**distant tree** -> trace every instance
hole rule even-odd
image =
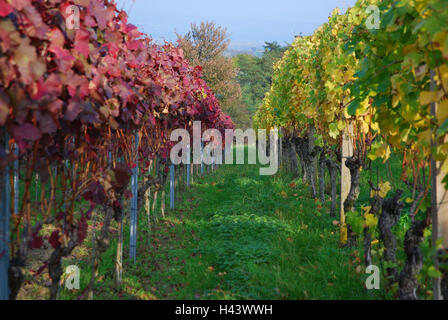
[[[252,118],[270,87],[272,82],[273,68],[274,64],[280,60],[287,48],[287,47],[282,46],[277,42],[265,42],[263,55],[261,57],[245,54],[241,54],[234,57],[234,61],[239,70],[237,78],[242,90],[242,100],[247,105],[251,118]]]
[[[257,109],[257,103],[264,97],[266,85],[264,79],[263,73],[262,66],[260,62],[261,59],[255,56],[246,54],[240,54],[233,59],[238,67],[239,71],[237,78],[240,84],[242,92],[242,96],[243,102],[247,105],[251,115],[253,115]]]
[[[251,119],[247,110],[247,106],[242,102],[241,88],[237,79],[238,70],[231,59],[223,56],[230,43],[226,29],[216,25],[214,22],[203,22],[199,25],[192,23],[189,32],[184,35],[177,34],[178,41],[184,52],[185,56],[190,62],[194,66],[198,65],[202,66],[205,79],[219,100],[224,111],[228,113],[239,127],[248,127],[251,123]]]
[[[265,78],[265,82],[268,86],[270,88],[272,80],[273,70],[274,64],[281,59],[287,48],[282,46],[276,42],[265,42],[264,51],[261,61],[263,72]]]
[[[185,46],[187,58],[197,63],[203,63],[212,60],[218,56],[222,55],[227,49],[230,43],[227,33],[227,29],[216,25],[214,22],[201,22],[200,26],[194,23],[191,24],[190,28],[191,30],[186,34],[184,36],[177,34],[178,38],[181,42],[182,47]]]
[[[265,52],[281,52],[283,51],[283,47],[277,42],[275,41],[273,42],[265,42],[264,48],[265,50]]]

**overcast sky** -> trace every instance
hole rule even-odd
[[[263,46],[264,41],[292,42],[294,35],[311,33],[320,25],[326,21],[330,12],[336,7],[343,9],[354,5],[357,0],[220,0],[172,0],[168,1],[152,0],[116,0],[120,9],[124,8],[130,15],[130,21],[157,41],[167,40],[172,41],[176,39],[175,32],[183,34],[187,32],[191,22],[212,21],[228,29],[232,42],[232,47],[236,48],[243,47],[247,48]]]

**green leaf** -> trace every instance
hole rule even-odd
[[[442,273],[433,266],[430,266],[428,269],[427,274],[429,277],[434,278],[440,278],[442,275]]]
[[[437,131],[437,135],[441,136],[447,133],[448,131],[448,118],[439,128]]]
[[[352,229],[356,234],[361,235],[363,231],[364,225],[364,218],[357,212],[348,212],[347,215],[347,224],[351,226]]]
[[[338,135],[339,135],[339,131],[336,123],[331,123],[329,126],[329,136],[335,139],[337,139]]]
[[[348,111],[349,115],[353,115],[352,116],[356,115],[356,112],[360,105],[360,102],[357,100],[353,100],[355,101],[352,101],[348,107]]]

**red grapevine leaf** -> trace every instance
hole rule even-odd
[[[124,193],[124,195],[125,199],[130,200],[133,196],[132,192],[128,190],[127,189]]]
[[[52,113],[56,115],[60,115],[62,112],[63,106],[63,102],[60,100],[58,99],[52,102],[48,105],[48,110]]]
[[[59,230],[55,230],[51,235],[48,240],[51,246],[55,249],[59,247],[60,247],[61,244],[59,240],[60,236],[59,235]]]
[[[30,6],[31,6],[31,0],[11,0],[9,1],[14,8],[18,10],[23,10],[25,7]]]
[[[41,138],[41,132],[39,129],[28,123],[21,126],[15,126],[13,132],[14,138],[18,141],[24,140],[35,141]]]
[[[9,114],[9,106],[10,100],[9,102],[9,97],[5,95],[2,93],[0,93],[0,126],[2,126],[5,124]]]
[[[89,55],[90,51],[88,43],[89,45],[90,34],[87,30],[81,29],[79,29],[76,34],[74,48],[76,51],[84,55],[85,58],[89,57]]]
[[[40,249],[42,248],[44,244],[42,236],[33,236],[33,237],[30,241],[29,245],[30,249]]]
[[[82,242],[86,239],[88,227],[87,220],[84,214],[82,214],[81,219],[78,226],[78,240],[77,238],[78,244],[82,244]]]
[[[48,39],[50,42],[50,52],[52,48],[61,48],[64,46],[65,40],[63,35],[59,28],[53,28],[48,34]]]
[[[119,187],[125,187],[129,184],[131,177],[131,172],[127,166],[123,164],[119,163],[113,170],[115,175],[116,184],[117,183]]]
[[[107,10],[102,6],[98,5],[93,5],[93,13],[97,21],[98,25],[101,30],[104,30],[106,27],[107,26],[108,14]]]
[[[80,102],[76,100],[72,100],[69,104],[65,113],[65,119],[71,122],[75,120],[81,112],[82,110],[82,106]]]
[[[0,17],[5,17],[9,15],[13,10],[13,6],[12,8],[5,0],[0,0]]]
[[[52,46],[48,50],[56,55],[56,61],[58,65],[62,72],[66,72],[72,68],[74,64],[75,60],[75,59],[70,53],[68,50],[61,48]]]
[[[18,48],[16,49],[14,57],[14,61],[18,68],[22,76],[22,80],[26,85],[30,84],[33,80],[33,76],[31,68],[31,64],[35,63],[37,59],[36,51],[34,47],[29,44],[29,39],[22,39],[20,44]]]
[[[54,121],[52,116],[49,114],[43,114],[39,112],[36,115],[37,120],[42,133],[46,133],[51,134],[56,133],[57,129],[57,127]]]

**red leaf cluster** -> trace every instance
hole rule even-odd
[[[62,127],[78,121],[84,124],[95,124],[115,128],[131,126],[154,126],[158,121],[168,128],[188,127],[192,120],[202,121],[204,127],[222,129],[234,126],[231,120],[221,111],[218,101],[203,79],[201,69],[190,67],[181,49],[170,44],[161,46],[154,44],[134,26],[128,23],[126,13],[118,10],[113,2],[103,0],[63,1],[0,0],[0,16],[9,18],[0,20],[0,81],[2,85],[0,91],[1,100],[10,102],[1,106],[1,112],[10,116],[0,118],[0,125],[7,125],[16,141],[25,149],[31,142],[39,139],[45,134],[58,134]],[[67,25],[67,8],[74,3],[80,8],[80,29],[71,31]],[[11,101],[8,97],[17,97]]]
[[[19,145],[22,154],[33,149],[36,154],[34,167],[43,179],[48,177],[48,165],[67,160],[73,163],[82,155],[95,164],[91,168],[91,177],[105,177],[106,168],[98,160],[99,154],[117,150],[131,152],[127,138],[136,131],[140,132],[140,162],[158,157],[166,160],[173,145],[169,140],[171,130],[181,128],[192,130],[193,121],[201,121],[203,130],[213,128],[223,131],[234,126],[230,117],[223,112],[216,97],[203,79],[201,67],[191,67],[179,47],[172,44],[157,45],[128,21],[127,13],[118,10],[114,1],[102,0],[0,0],[0,127],[6,128],[13,141]],[[92,205],[104,203],[111,192],[101,184],[107,179],[102,178],[85,185],[81,193]],[[125,168],[116,165],[114,187],[125,189],[130,182],[129,162]],[[87,218],[83,214],[80,220],[66,227],[77,229],[79,241],[85,240],[87,229]],[[75,4],[79,10],[79,29],[70,29],[71,8]],[[61,245],[59,231],[54,231],[48,239],[54,249]],[[35,234],[29,243],[32,248],[40,248],[43,244],[42,238]],[[4,167],[9,160],[1,147],[0,152],[0,166]],[[120,137],[110,142],[110,136]],[[130,192],[124,192],[125,197],[131,196]]]

